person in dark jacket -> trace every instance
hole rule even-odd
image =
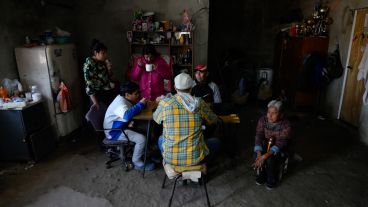
[[[222,103],[222,101],[218,85],[208,79],[209,73],[207,69],[207,65],[200,64],[195,67],[195,80],[192,87],[191,93],[193,96],[202,98],[205,102],[210,103],[216,103],[214,104]]]
[[[277,181],[277,168],[281,161],[281,153],[284,153],[288,151],[288,145],[290,137],[290,122],[283,117],[282,102],[280,101],[273,100],[268,104],[267,115],[261,117],[258,122],[256,130],[254,153],[255,161],[253,165],[257,173],[256,180],[256,184],[259,185],[266,183],[267,189],[272,189],[275,185]]]

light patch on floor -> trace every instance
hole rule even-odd
[[[107,200],[103,198],[93,197],[87,195],[64,186],[60,186],[39,197],[36,202],[26,206],[27,207],[72,207],[76,206],[81,207],[112,207],[111,203]]]

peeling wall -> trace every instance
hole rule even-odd
[[[347,60],[348,50],[353,21],[353,17],[350,9],[355,9],[364,7],[368,7],[368,1],[354,0],[347,1],[337,0],[333,0],[328,2],[331,8],[330,15],[334,21],[332,25],[330,25],[330,36],[329,49],[331,52],[335,49],[337,44],[339,44],[342,64],[345,67]],[[331,117],[336,118],[338,113],[339,106],[342,89],[343,81],[344,77],[334,80],[328,87],[324,105],[324,109]],[[368,106],[363,105],[360,118],[360,124],[359,129],[362,140],[368,145]],[[301,7],[306,17],[308,14],[312,14],[314,7],[314,1],[301,1]]]

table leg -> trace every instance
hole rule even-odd
[[[144,179],[145,171],[147,156],[147,152],[148,144],[150,137],[149,138],[150,134],[151,124],[151,120],[148,120],[147,129],[146,141],[145,145],[144,158],[144,166],[142,175]]]

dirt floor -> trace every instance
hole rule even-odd
[[[266,190],[265,186],[256,186],[254,180],[254,173],[251,167],[252,148],[254,141],[254,132],[257,119],[263,111],[253,106],[246,106],[238,110],[242,120],[239,126],[229,126],[222,140],[224,144],[224,150],[219,156],[216,163],[210,170],[207,186],[212,206],[311,206],[356,207],[368,205],[368,163],[366,159],[368,155],[368,148],[359,142],[356,131],[335,120],[330,120],[305,113],[290,113],[289,118],[293,125],[293,138],[295,145],[295,150],[304,160],[299,162],[295,161],[290,163],[288,172],[283,179],[279,186],[271,191]],[[0,206],[14,207],[25,206],[33,207],[84,206],[92,207],[125,206],[167,206],[172,186],[170,181],[165,189],[161,189],[164,172],[160,165],[155,171],[146,173],[144,180],[140,172],[134,171],[125,172],[121,167],[117,166],[106,170],[104,164],[107,158],[97,147],[96,141],[90,128],[86,127],[74,138],[61,143],[56,151],[37,163],[0,162]],[[176,190],[172,206],[206,206],[205,194],[202,187],[191,183],[184,185],[179,183]]]

